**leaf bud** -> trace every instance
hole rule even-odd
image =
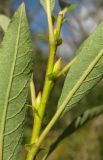
[[[36,108],[37,110],[40,105],[41,101],[41,92],[39,92],[36,98]]]
[[[60,57],[55,64],[53,69],[53,73],[56,75],[57,75],[61,68],[62,63],[62,59]]]

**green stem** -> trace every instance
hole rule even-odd
[[[50,44],[54,44],[55,42],[54,32],[52,18],[51,11],[50,0],[46,0],[47,10],[47,18],[48,22],[49,34],[49,40]]]
[[[60,107],[58,111],[57,109],[57,111],[50,122],[45,129],[39,138],[35,148],[32,148],[30,152],[29,151],[30,157],[32,159],[26,159],[29,160],[33,160],[33,156],[34,158],[35,156],[38,151],[40,146],[45,138],[49,132],[51,128],[52,128],[55,123],[59,118],[62,113],[63,109],[64,109],[66,104],[67,104],[67,101],[65,101]]]
[[[54,117],[46,128],[42,134],[39,139],[38,139],[41,126],[43,117],[44,115],[46,104],[49,97],[49,96],[54,84],[53,85],[53,81],[49,80],[48,75],[48,73],[51,73],[48,71],[49,67],[48,67],[47,68],[47,72],[46,76],[45,83],[43,91],[42,99],[41,104],[39,109],[39,113],[40,117],[39,117],[36,115],[37,116],[34,121],[35,125],[34,125],[32,134],[31,143],[35,142],[36,143],[37,141],[37,145],[36,148],[31,150],[28,154],[27,160],[33,160],[33,156],[34,157],[36,153],[39,148],[39,147],[49,131],[52,127],[56,121],[59,117],[61,113],[61,109],[59,112],[57,111]],[[58,73],[57,78],[58,78],[63,75],[70,69],[71,65],[75,62],[76,58],[76,56],[70,63],[65,66],[63,70]],[[55,55],[56,49],[56,47],[52,47],[54,48],[50,48],[50,55],[48,63],[48,66],[49,66],[50,65],[51,67],[51,62],[50,60],[54,58],[51,56]],[[52,51],[52,55],[51,53]]]
[[[36,114],[35,119],[35,121],[34,119],[35,124],[33,128],[33,134],[32,143],[35,142],[36,139],[38,139],[41,127],[42,122],[44,115],[47,102],[52,89],[54,84],[52,80],[50,80],[48,76],[51,72],[52,73],[53,68],[54,64],[54,59],[56,50],[56,46],[54,45],[55,46],[50,46],[50,55],[48,60],[48,64],[46,74],[44,86],[42,96],[40,107],[38,108],[39,118]]]
[[[60,38],[60,34],[62,23],[63,22],[64,14],[62,14],[62,12],[59,13],[56,26],[56,31],[54,36],[54,31],[53,26],[51,13],[50,4],[50,0],[46,0],[47,10],[48,27],[49,29],[49,36],[50,52],[48,62],[46,74],[44,86],[42,96],[41,103],[38,109],[39,116],[35,115],[33,128],[31,140],[31,145],[32,143],[36,144],[36,146],[32,148],[31,146],[31,150],[28,152],[27,159],[28,160],[33,160],[36,155],[37,151],[38,151],[41,144],[43,140],[53,125],[57,119],[57,116],[55,120],[55,116],[53,120],[54,121],[51,121],[40,137],[39,139],[39,136],[41,127],[43,118],[44,116],[46,105],[50,95],[51,91],[53,87],[54,83],[52,80],[50,80],[48,75],[52,74],[52,73],[54,66],[54,62],[56,50],[58,45],[58,41]]]
[[[42,142],[45,138],[48,133],[55,123],[59,118],[63,111],[65,107],[68,102],[68,98],[67,98],[57,111],[53,117],[50,122],[45,129],[39,138],[37,143],[36,148],[33,149],[33,147],[30,153],[33,157],[35,156]],[[65,67],[64,68],[58,75],[58,77],[64,74],[71,66],[74,62],[76,58],[75,58]],[[33,159],[29,159],[27,160],[31,160]]]
[[[54,59],[55,51],[56,51],[56,47],[54,46],[53,45],[50,49],[50,55],[49,59],[48,64],[46,75],[44,87],[42,97],[41,104],[38,110],[40,116],[39,118],[36,114],[34,121],[34,125],[33,127],[32,136],[31,143],[36,143],[38,139],[41,127],[42,122],[44,115],[46,106],[51,90],[53,86],[53,83],[50,79],[49,81],[48,74],[50,74],[50,70],[51,72],[53,68]],[[32,154],[32,148],[31,150],[28,154],[27,156],[27,160],[33,160],[34,154]],[[36,148],[35,149],[36,151]]]
[[[48,75],[49,74],[46,74],[46,78],[44,87],[43,92],[42,98],[41,105],[39,109],[39,114],[40,114],[42,118],[41,118],[36,115],[38,117],[36,117],[34,122],[35,124],[33,128],[33,133],[32,131],[33,135],[32,133],[31,143],[33,143],[35,140],[35,144],[37,141],[37,145],[36,148],[31,150],[28,155],[29,159],[28,157],[27,160],[32,160],[36,153],[39,148],[39,147],[47,134],[54,124],[60,115],[61,113],[61,109],[58,113],[58,110],[54,117],[46,128],[38,140],[39,135],[38,137],[37,135],[39,134],[42,122],[43,117],[44,115],[46,104],[49,97],[49,96],[54,84],[53,83],[53,82],[49,80]],[[76,56],[70,63],[65,66],[63,70],[58,73],[57,78],[58,78],[63,75],[70,69],[71,65],[75,62],[76,58]],[[52,64],[51,63],[51,61],[48,61],[48,65]],[[54,57],[49,57],[49,60],[53,58]],[[50,56],[52,55],[54,54],[50,54]],[[47,73],[49,73],[48,71],[47,69]],[[49,50],[53,51],[52,49]],[[55,54],[55,51],[54,52]]]
[[[54,66],[54,61],[56,50],[57,46],[56,48],[54,33],[51,15],[50,2],[49,0],[46,0],[47,8],[47,17],[48,21],[49,35],[50,51],[48,62],[46,74],[44,86],[42,96],[41,103],[38,109],[39,116],[35,115],[33,129],[31,139],[31,144],[33,143],[37,143],[37,142],[39,135],[42,123],[42,122],[44,115],[47,102],[51,91],[53,86],[53,81],[49,79],[49,76],[47,75],[51,74]],[[32,149],[31,149],[27,156],[27,160],[33,160],[34,156],[32,153]]]

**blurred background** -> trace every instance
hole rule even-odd
[[[103,0],[71,0],[72,3],[76,3],[79,4],[72,15],[68,14],[66,16],[66,20],[62,28],[61,35],[63,39],[63,44],[58,48],[56,58],[61,57],[63,62],[63,66],[71,60],[76,54],[76,50],[85,39],[94,31],[97,26],[103,19]],[[103,160],[103,116],[101,115],[88,123],[83,127],[63,141],[62,142],[48,159],[51,160]],[[39,0],[24,0],[26,7],[27,15],[32,37],[33,54],[34,68],[33,66],[34,72],[34,80],[36,88],[36,95],[40,91],[42,91],[45,73],[47,63],[48,55],[48,43],[47,39],[48,35],[47,21],[45,12],[40,4]],[[100,82],[87,96],[82,99],[77,106],[72,112],[65,115],[64,118],[57,123],[49,134],[43,145],[45,147],[50,145],[50,144],[61,132],[71,121],[73,119],[78,115],[88,108],[90,108],[98,105],[103,104],[103,82]],[[53,90],[50,101],[49,101],[42,128],[46,128],[45,127],[55,112],[56,111],[56,107],[61,91],[64,82],[65,76],[57,82]],[[29,143],[32,127],[33,118],[32,115],[31,108],[29,108],[25,126],[25,131],[21,148],[21,155],[20,160],[25,160],[26,152],[24,145],[25,143]],[[0,13],[11,17],[16,9],[20,5],[23,0],[0,0]],[[58,12],[60,8],[58,0],[56,0],[56,5],[54,11],[54,16],[57,16]],[[67,3],[70,0],[66,0]]]

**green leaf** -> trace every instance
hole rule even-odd
[[[77,56],[76,60],[73,64],[70,70],[67,75],[62,92],[58,105],[58,109],[61,108],[61,110],[63,113],[68,111],[72,109],[90,90],[93,87],[102,79],[103,75],[103,21],[97,28],[95,32],[83,43],[77,52]]]
[[[27,20],[25,12],[25,9],[24,2],[17,11],[12,19],[5,35],[2,44],[1,42],[0,55],[0,107],[0,160],[17,160],[19,149],[20,147],[23,130],[23,125],[25,121],[26,106],[25,108],[25,106],[28,93],[29,83],[29,82],[31,78],[32,72],[31,50],[32,46],[30,32],[29,32]]]
[[[40,0],[40,2],[46,12],[47,9],[46,8],[46,1],[48,0]],[[55,0],[49,0],[51,4],[50,7],[51,5],[51,13],[53,11],[55,4]]]
[[[55,151],[56,148],[59,144],[60,143],[66,138],[82,127],[85,123],[97,116],[101,114],[103,114],[103,105],[102,105],[95,107],[91,109],[86,110],[85,112],[78,117],[74,119],[71,123],[71,124],[68,125],[60,135],[53,143],[50,147],[48,151],[45,155],[42,160],[46,160],[49,155],[54,151]]]
[[[7,29],[7,28],[9,24],[10,20],[7,16],[0,14],[0,26],[5,33]]]

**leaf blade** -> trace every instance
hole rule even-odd
[[[63,105],[64,102],[65,107],[63,107],[63,111],[66,112],[73,108],[75,105],[75,104],[79,102],[84,95],[88,93],[91,88],[93,87],[102,79],[103,75],[103,63],[102,65],[103,57],[103,47],[101,42],[103,38],[103,32],[102,28],[103,24],[102,22],[97,28],[95,32],[87,39],[79,49],[77,52],[77,58],[70,70],[70,71],[67,75],[62,92],[60,99],[59,98],[58,108]]]
[[[13,159],[13,160],[17,158],[17,153],[20,146],[20,142],[22,134],[22,127],[24,122],[26,109],[25,106],[27,96],[28,86],[29,81],[31,77],[31,64],[32,66],[31,59],[31,40],[28,28],[27,20],[25,14],[25,8],[24,4],[22,4],[15,14],[9,26],[6,35],[5,33],[4,39],[1,45],[0,54],[1,57],[0,62],[0,72],[2,79],[0,79],[0,107],[1,105],[0,112],[0,159],[2,160]]]

